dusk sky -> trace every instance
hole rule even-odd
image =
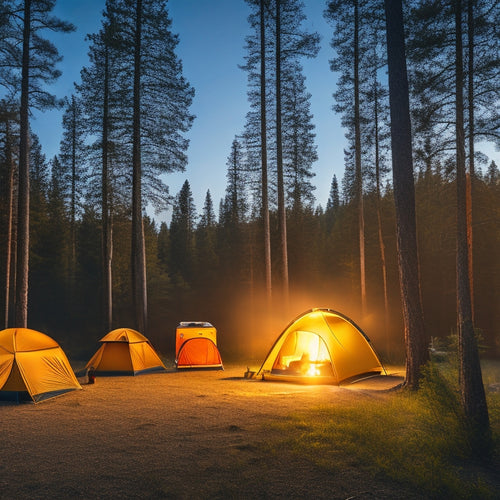
[[[168,8],[173,24],[172,31],[180,36],[177,53],[183,63],[184,76],[195,89],[196,94],[191,109],[196,118],[187,136],[190,140],[188,155],[189,162],[185,172],[169,174],[165,179],[172,195],[177,194],[185,180],[189,180],[198,212],[202,209],[206,191],[210,188],[216,212],[226,187],[226,163],[234,136],[242,132],[249,107],[247,99],[247,74],[237,66],[244,63],[245,36],[249,33],[248,16],[250,11],[244,0],[169,0]],[[335,90],[336,77],[329,69],[331,29],[322,16],[325,2],[317,0],[308,0],[306,9],[308,30],[321,32],[322,47],[316,60],[302,60],[308,91],[312,94],[311,109],[316,127],[316,142],[319,160],[313,164],[316,202],[325,208],[334,172],[340,182],[344,170],[343,149],[346,143],[339,116],[332,111],[332,94]],[[86,34],[99,31],[105,0],[58,0],[54,13],[61,18],[76,24],[77,30],[70,34],[57,34],[53,38],[64,59],[59,66],[64,75],[50,89],[60,97],[73,93],[73,82],[79,82],[81,68],[88,63],[88,44],[84,41]],[[61,136],[61,110],[36,114],[31,126],[39,136],[48,160],[58,153]]]
[[[249,107],[247,99],[247,74],[237,66],[244,63],[245,36],[249,33],[248,19],[249,9],[244,0],[168,0],[168,11],[173,23],[172,31],[180,36],[177,53],[183,63],[184,76],[195,89],[196,94],[190,111],[197,116],[187,136],[190,140],[187,171],[168,175],[165,179],[172,195],[177,194],[185,180],[189,180],[198,212],[202,209],[206,191],[210,190],[216,212],[226,186],[226,163],[234,136],[242,132]],[[315,126],[318,160],[313,166],[316,203],[326,206],[332,178],[335,173],[340,184],[344,170],[345,131],[340,127],[340,116],[332,112],[333,93],[336,89],[336,75],[328,69],[332,51],[330,44],[332,29],[323,18],[323,12],[326,4],[325,0],[305,0],[307,19],[304,26],[308,31],[318,31],[322,37],[320,54],[313,60],[302,60],[308,90],[311,94],[311,109]],[[58,0],[54,11],[57,16],[76,25],[77,30],[71,34],[55,35],[54,40],[64,59],[59,67],[64,73],[58,82],[50,89],[60,97],[74,93],[73,82],[79,82],[81,68],[88,64],[86,34],[97,32],[100,27],[105,0]],[[48,160],[58,153],[61,136],[61,110],[36,114],[31,126],[39,136]],[[498,163],[500,154],[490,145],[480,148]]]

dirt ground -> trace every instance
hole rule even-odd
[[[354,399],[388,397],[386,390],[402,381],[401,373],[393,373],[388,377],[379,377],[348,386],[304,386],[244,378],[245,366],[232,365],[221,371],[174,371],[130,377],[99,377],[94,385],[82,385],[82,389],[39,404],[0,404],[1,428],[0,499],[53,499],[62,498],[107,499],[169,498],[190,499],[307,499],[375,499],[423,498],[416,492],[402,490],[400,486],[368,475],[361,469],[343,467],[334,473],[325,471],[305,459],[265,455],[261,444],[272,438],[272,432],[264,424],[303,409],[325,404],[339,405]]]

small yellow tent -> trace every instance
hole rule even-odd
[[[262,365],[257,375],[261,375],[263,379],[316,384],[321,383],[337,384],[344,380],[370,373],[379,373],[383,371],[383,367],[371,346],[369,339],[353,321],[340,313],[327,309],[313,309],[301,315],[290,323],[276,341]]]
[[[0,400],[29,401],[39,402],[57,396],[66,392],[81,388],[64,352],[57,342],[47,335],[34,330],[23,328],[11,328],[0,331]]]
[[[147,338],[135,330],[124,328],[120,328],[112,331],[103,337],[100,341],[102,345],[86,365],[87,369],[93,367],[97,375],[134,375],[154,371],[162,371],[166,369],[164,365]]]

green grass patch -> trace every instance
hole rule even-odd
[[[421,390],[417,393],[393,392],[361,401],[357,400],[341,405],[334,404],[312,409],[307,412],[293,415],[273,425],[274,429],[280,431],[278,440],[268,444],[268,451],[285,452],[305,457],[317,465],[333,472],[352,466],[361,467],[374,476],[383,476],[402,483],[421,492],[431,498],[462,498],[479,499],[498,498],[499,479],[497,474],[500,451],[500,393],[487,391],[489,411],[494,444],[493,465],[480,465],[470,459],[470,452],[461,411],[454,369],[448,365],[433,366],[427,370]],[[485,374],[485,380],[496,375]]]

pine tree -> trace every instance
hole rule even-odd
[[[194,236],[196,224],[196,210],[189,182],[186,180],[176,197],[173,207],[172,218],[170,226],[170,263],[169,267],[172,278],[175,282],[191,285],[193,277],[194,255]]]
[[[269,49],[267,39],[270,22],[268,13],[269,7],[269,2],[265,0],[246,0],[252,10],[248,20],[254,35],[246,37],[246,64],[241,68],[247,71],[249,88],[248,95],[251,109],[247,115],[244,135],[245,147],[247,154],[247,169],[249,173],[254,175],[253,188],[254,207],[259,210],[262,227],[265,290],[268,312],[271,310],[272,292],[271,243],[269,204],[269,175],[268,152],[268,110],[269,106],[268,97],[268,67]]]
[[[42,84],[52,84],[59,76],[61,72],[54,67],[60,59],[57,49],[49,40],[42,38],[40,31],[47,30],[54,32],[69,32],[74,30],[74,26],[51,15],[56,0],[25,0],[17,2],[8,2],[12,9],[9,13],[9,38],[3,40],[3,46],[8,45],[12,51],[15,68],[10,71],[10,76],[18,75],[10,82],[15,86],[11,89],[12,95],[20,95],[20,132],[18,210],[16,293],[16,326],[27,327],[28,307],[29,239],[30,229],[29,219],[30,207],[29,195],[30,189],[29,181],[30,175],[29,158],[30,154],[29,125],[29,117],[30,109],[49,109],[61,104],[53,95],[46,91]]]
[[[202,295],[206,295],[206,290],[216,282],[219,269],[219,262],[216,245],[216,239],[217,223],[213,206],[212,198],[209,189],[206,194],[204,205],[195,233],[195,249],[196,263],[195,267],[196,281],[199,290],[202,290]]]
[[[130,175],[126,167],[126,159],[130,157],[130,147],[127,141],[123,141],[127,124],[119,111],[119,104],[124,95],[120,88],[121,67],[118,42],[116,40],[117,22],[110,8],[111,3],[107,2],[101,30],[96,34],[87,36],[91,43],[89,52],[90,66],[82,69],[81,74],[82,83],[77,87],[85,110],[87,133],[96,138],[88,150],[89,154],[87,200],[100,207],[102,220],[101,229],[101,242],[103,327],[106,332],[112,328],[113,320],[113,222],[115,206],[126,206],[130,197]]]
[[[143,196],[156,206],[165,205],[164,187],[159,174],[184,169],[187,160],[185,153],[189,142],[181,135],[189,130],[193,119],[188,110],[193,97],[193,90],[182,76],[182,66],[174,52],[179,39],[170,32],[171,22],[168,16],[165,1],[141,0],[118,0],[109,10],[116,20],[118,27],[116,38],[122,58],[121,63],[124,69],[122,82],[123,92],[133,98],[129,101],[122,101],[122,114],[130,118],[132,181],[132,284],[137,326],[142,332],[147,330],[146,259],[144,241],[143,214]]]
[[[336,57],[330,61],[331,70],[341,72],[337,91],[334,96],[336,100],[335,110],[342,113],[342,124],[347,127],[347,137],[350,142],[350,149],[353,155],[353,177],[352,192],[353,200],[357,208],[358,218],[358,231],[361,313],[366,315],[365,237],[364,198],[362,155],[362,126],[366,118],[362,111],[363,102],[362,95],[362,89],[366,85],[367,69],[371,66],[371,62],[368,58],[367,44],[369,39],[367,32],[369,15],[369,3],[365,0],[352,0],[348,2],[334,0],[329,2],[324,17],[333,24],[335,28],[332,45],[336,50]],[[352,66],[348,65],[346,61],[352,62]]]
[[[491,161],[488,167],[486,178],[487,183],[491,186],[496,186],[499,184],[500,180],[500,170],[494,161]]]
[[[326,230],[328,233],[332,230],[338,210],[340,206],[340,200],[338,183],[335,173],[332,179],[329,196],[327,203],[325,212],[326,224]]]
[[[406,356],[406,376],[405,385],[412,390],[418,388],[422,368],[429,359],[429,339],[425,332],[421,300],[415,213],[415,194],[413,172],[409,96],[406,61],[402,1],[385,0],[389,81],[393,177],[394,194],[396,209],[396,223],[399,277],[404,321]]]
[[[456,76],[455,80],[456,138],[457,199],[457,293],[458,329],[460,372],[459,378],[461,389],[462,403],[469,428],[472,451],[476,458],[483,459],[489,458],[492,447],[488,410],[482,377],[477,341],[474,330],[471,295],[469,276],[469,267],[467,232],[467,221],[465,147],[463,85],[463,70],[462,11],[462,0],[454,0],[455,28],[455,62]]]
[[[309,95],[305,90],[304,80],[299,60],[303,57],[315,57],[319,49],[319,37],[316,33],[310,34],[300,29],[304,18],[302,2],[276,0],[259,2],[247,0],[253,10],[248,20],[254,33],[246,39],[246,64],[242,68],[248,72],[250,111],[247,116],[244,136],[249,173],[260,173],[259,181],[254,181],[261,190],[254,198],[261,206],[263,211],[266,288],[269,301],[271,292],[271,266],[270,241],[266,210],[276,207],[279,239],[279,272],[282,285],[283,297],[286,303],[289,289],[286,225],[287,196],[293,204],[293,197],[304,195],[304,201],[311,201],[312,185],[308,182],[312,175],[310,168],[316,158],[313,129],[309,107]],[[275,137],[274,141],[267,140],[271,135]]]
[[[235,138],[232,143],[231,147],[231,151],[226,163],[227,167],[227,175],[226,173],[227,184],[225,196],[226,201],[225,205],[224,220],[235,226],[243,222],[245,218],[248,209],[246,196],[247,190],[246,176],[244,160],[244,154],[242,145],[239,139]]]
[[[284,306],[287,307],[289,290],[287,238],[286,222],[285,179],[284,164],[289,163],[296,174],[301,173],[300,180],[305,181],[307,174],[311,175],[309,168],[316,158],[312,141],[314,137],[310,132],[313,128],[308,111],[308,97],[305,91],[301,67],[298,61],[302,57],[315,57],[319,50],[319,37],[317,33],[310,34],[301,30],[300,26],[304,20],[303,3],[296,0],[274,0],[274,13],[275,21],[274,38],[270,40],[274,46],[275,114],[277,191],[278,227],[280,238],[281,272]],[[292,189],[294,204],[297,205],[299,194],[299,176],[295,175],[292,179]],[[289,135],[292,144],[289,158],[285,157],[284,138],[285,133]],[[312,157],[308,158],[308,164],[299,164],[298,159],[299,149],[305,155],[312,152]],[[284,102],[292,103],[292,107],[288,109],[288,114],[284,114]],[[300,104],[300,108],[293,108],[293,104]]]
[[[0,180],[0,204],[1,210],[0,227],[6,228],[1,232],[5,234],[5,259],[4,316],[3,327],[8,328],[12,315],[12,297],[15,293],[14,283],[15,255],[16,230],[15,219],[15,199],[17,179],[16,175],[17,171],[17,142],[19,118],[15,105],[3,99],[0,103]],[[5,213],[6,220],[2,220]]]
[[[59,187],[69,206],[70,210],[71,259],[70,272],[73,282],[76,271],[76,220],[81,206],[83,193],[83,182],[85,179],[85,163],[87,148],[85,144],[86,132],[84,124],[84,116],[82,106],[74,94],[67,103],[62,122],[63,128],[63,137],[60,144],[60,153],[58,158],[59,180],[58,178]]]
[[[227,172],[226,176],[227,182],[224,200],[222,200],[217,235],[217,250],[219,257],[221,272],[223,276],[227,276],[228,284],[232,291],[231,293],[236,293],[235,287],[240,287],[242,282],[248,280],[248,263],[247,256],[248,252],[246,224],[248,220],[248,202],[247,198],[248,186],[245,159],[245,152],[239,138],[235,138],[232,143],[230,153],[227,159]]]
[[[311,182],[315,175],[312,169],[313,163],[318,159],[316,150],[313,117],[310,111],[310,102],[311,94],[306,91],[305,78],[301,73],[303,69],[297,65],[293,65],[285,76],[283,94],[285,98],[283,104],[284,137],[283,142],[284,169],[286,182],[287,196],[287,206],[299,210],[307,207],[311,208],[315,200],[314,193],[315,187]]]

